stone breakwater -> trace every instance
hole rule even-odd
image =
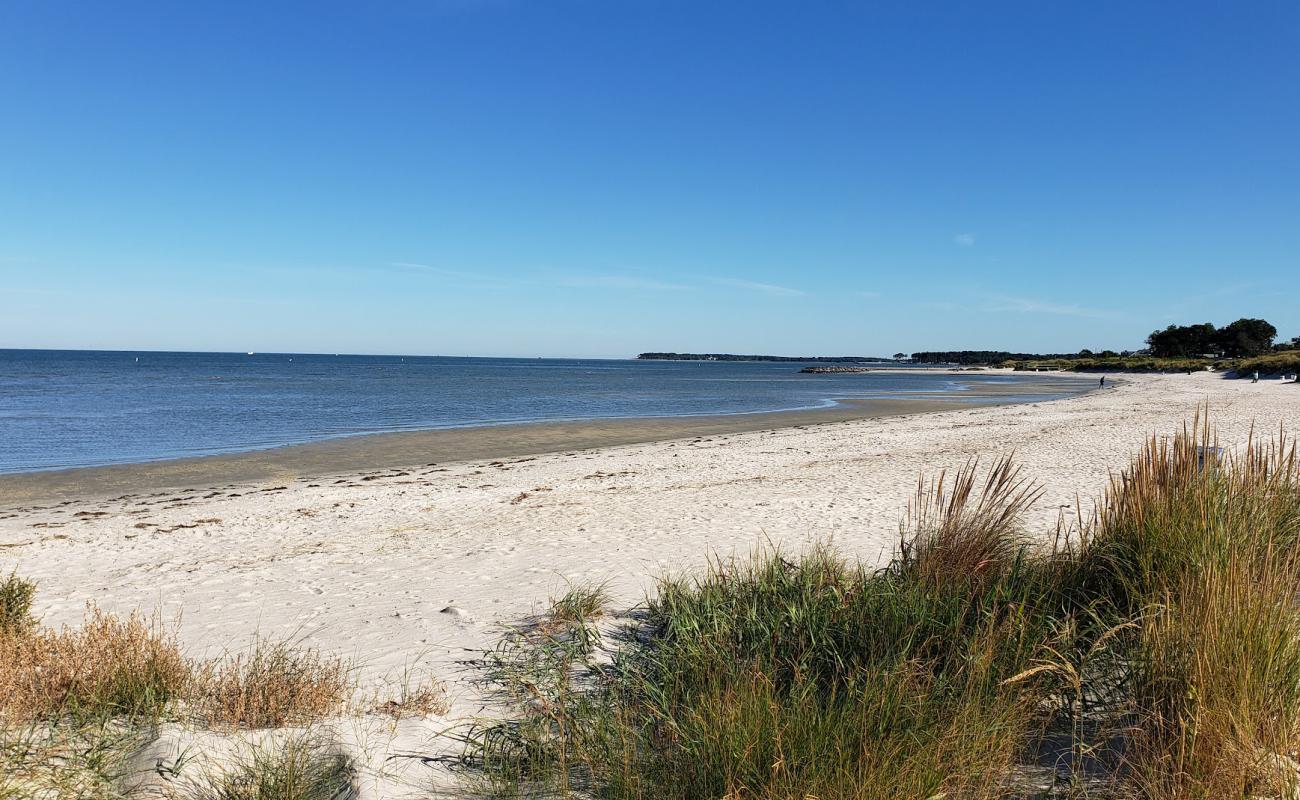
[[[811,366],[800,369],[800,373],[815,374],[842,373],[864,373],[873,371],[872,368],[853,366]]]

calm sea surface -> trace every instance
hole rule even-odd
[[[800,375],[798,363],[498,359],[379,356],[0,350],[0,473],[132,462],[266,448],[346,435],[549,420],[723,414],[814,408],[848,398],[901,398],[918,393],[943,392],[959,398],[982,385],[1016,383],[1033,377],[973,374],[956,378],[931,372]],[[1047,399],[1027,385],[1022,400]]]

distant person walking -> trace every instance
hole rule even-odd
[[[1106,377],[1104,375],[1100,377],[1099,384],[1099,388],[1104,388],[1105,386]]]

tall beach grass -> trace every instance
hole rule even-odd
[[[1281,797],[1296,789],[1300,743],[1300,619],[1295,600],[1300,581],[1300,481],[1293,446],[1281,435],[1231,454],[1219,451],[1206,423],[1199,422],[1170,439],[1152,439],[1098,501],[1096,515],[1071,536],[1031,536],[1020,523],[1037,490],[1006,460],[921,484],[893,561],[874,570],[823,546],[795,558],[776,550],[712,564],[701,576],[664,579],[626,631],[602,644],[585,622],[512,634],[491,657],[492,675],[515,713],[467,733],[466,763],[495,795],[760,800],[783,798],[1014,798],[1068,796],[1168,798]]]

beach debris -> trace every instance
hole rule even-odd
[[[473,621],[473,617],[465,610],[454,605],[448,605],[440,610],[440,613],[447,615],[459,623],[467,623]]]

